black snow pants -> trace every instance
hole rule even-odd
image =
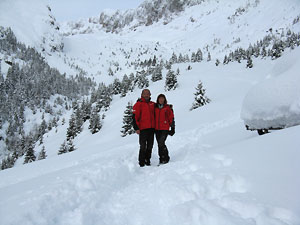
[[[155,133],[156,139],[158,144],[158,148],[159,158],[160,163],[168,163],[170,159],[167,147],[165,144],[165,142],[167,138],[169,131],[165,130],[156,130]]]
[[[140,151],[139,152],[139,162],[140,166],[149,165],[150,165],[150,162],[152,151],[154,140],[154,129],[152,128],[150,129],[141,130],[139,136]]]

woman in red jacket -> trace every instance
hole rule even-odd
[[[161,94],[157,97],[157,101],[155,105],[155,134],[158,145],[159,155],[160,164],[164,164],[169,162],[170,159],[167,147],[165,144],[168,135],[169,135],[173,136],[175,132],[175,124],[173,111],[171,107],[167,104],[167,100],[165,96],[166,95]],[[169,130],[171,126],[171,130],[169,132]]]

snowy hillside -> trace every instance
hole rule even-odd
[[[247,49],[251,43],[252,47],[258,41],[262,40],[268,35],[279,38],[290,29],[292,31],[297,33],[300,31],[299,18],[300,6],[297,0],[282,1],[278,0],[272,2],[272,5],[268,0],[242,1],[199,1],[200,3],[192,6],[186,5],[185,10],[175,14],[168,15],[165,19],[170,20],[166,24],[163,18],[159,19],[151,25],[135,24],[126,26],[120,30],[118,34],[108,32],[97,22],[100,18],[92,18],[76,23],[62,25],[62,31],[66,34],[65,43],[65,53],[69,59],[71,59],[87,71],[92,71],[92,75],[98,80],[104,80],[99,75],[107,75],[109,67],[120,77],[133,71],[130,66],[128,71],[128,65],[141,61],[148,60],[155,55],[159,59],[169,60],[174,52],[178,55],[180,54],[191,56],[192,52],[196,52],[199,48],[203,53],[203,57],[206,61],[209,52],[214,62],[217,58],[222,62],[225,55],[241,47]],[[149,15],[139,11],[151,6],[144,3],[133,14]],[[119,15],[111,18],[121,20],[127,17],[117,12],[115,13]],[[119,66],[110,65],[112,61],[118,61]],[[165,1],[161,1],[162,6],[159,8],[163,8]],[[122,70],[117,70],[118,66]],[[71,52],[68,46],[72,48]]]
[[[58,30],[48,21],[55,21],[45,3],[39,0],[20,1],[1,1],[0,27],[11,27],[18,41],[35,48],[42,55],[34,54],[46,61],[34,65],[1,47],[0,56],[19,63],[22,76],[33,65],[40,69],[39,64],[45,67],[44,73],[56,78],[54,86],[64,77],[63,83],[71,82],[66,79],[80,71],[83,88],[74,84],[59,89],[72,89],[75,94],[84,93],[81,98],[72,98],[63,92],[43,101],[39,106],[26,106],[24,112],[24,133],[30,137],[30,128],[44,129],[34,144],[26,139],[33,153],[39,160],[24,164],[29,150],[15,159],[14,167],[0,171],[0,224],[11,225],[27,224],[32,225],[101,225],[105,224],[156,225],[300,225],[300,178],[299,125],[260,136],[255,132],[247,131],[240,114],[246,96],[256,97],[253,87],[278,76],[287,84],[299,79],[300,61],[300,24],[299,20],[300,4],[297,0],[281,1],[254,0],[236,1],[190,1],[178,12],[169,13],[150,24],[140,24],[135,20],[115,32],[108,32],[92,18],[88,21],[82,21],[77,28],[68,25]],[[158,161],[157,144],[154,145],[150,167],[140,168],[137,160],[139,147],[137,134],[121,137],[124,112],[128,102],[135,102],[141,93],[142,79],[148,80],[153,102],[160,93],[165,93],[169,103],[174,105],[176,132],[174,136],[169,136],[166,143],[169,149],[171,159],[168,164],[157,167]],[[80,128],[74,136],[68,136],[74,115],[83,117],[78,110],[89,101],[93,112],[98,106],[102,125],[100,131],[92,134],[90,128],[91,120],[81,121]],[[223,57],[239,48],[245,49],[263,39],[267,34],[270,38],[269,55],[247,51],[248,59],[236,59],[223,63]],[[196,86],[201,80],[211,103],[191,111]],[[0,87],[9,87],[8,78],[12,78],[18,67],[2,61],[0,73]],[[178,86],[175,90],[165,91],[165,81],[168,71],[179,71],[177,76]],[[5,138],[13,120],[13,115],[2,125],[0,120],[0,148],[6,148]],[[124,92],[116,89],[117,78],[125,84],[125,75],[133,77],[133,85]],[[75,146],[75,151],[57,155],[68,137]],[[299,114],[299,84],[293,83],[293,87],[298,97],[291,96],[295,111]],[[89,77],[101,84],[95,90],[83,77]],[[162,79],[153,81],[152,76],[158,67],[162,70]],[[193,61],[192,56],[200,48],[203,54],[201,60]],[[151,1],[146,1],[139,8],[128,13],[142,12]],[[51,52],[51,42],[63,47],[59,51]],[[174,54],[189,58],[179,62],[174,59]],[[52,73],[55,69],[48,68],[48,64],[64,74]],[[250,59],[254,67],[245,68]],[[46,154],[45,159],[40,158],[43,148]],[[47,85],[41,85],[40,89],[52,89]],[[110,95],[107,106],[101,104]],[[151,2],[166,4],[167,0]],[[279,50],[273,46],[284,43]],[[1,88],[0,97],[6,93]],[[217,58],[222,62],[216,66]],[[37,72],[35,79],[41,79]]]
[[[266,70],[266,66],[277,62],[269,60],[263,61],[258,60],[253,70],[247,70],[238,63],[217,67],[212,63],[194,65],[194,70],[184,72],[179,78],[180,89],[166,93],[169,101],[174,105],[177,127],[175,136],[168,138],[167,143],[170,150],[171,161],[167,165],[156,167],[158,162],[157,147],[154,147],[152,162],[153,166],[141,169],[137,164],[138,144],[138,137],[133,135],[122,138],[120,132],[122,117],[127,101],[136,99],[140,93],[139,89],[124,98],[115,97],[100,132],[93,135],[86,129],[74,140],[77,151],[59,156],[55,155],[66,131],[60,128],[58,133],[50,132],[44,137],[48,159],[2,171],[0,187],[1,191],[1,224],[94,224],[258,224],[265,225],[282,224],[299,225],[299,194],[300,182],[298,172],[300,155],[298,149],[300,128],[295,127],[262,136],[246,131],[239,116],[243,98],[252,85],[264,79],[273,66]],[[212,103],[191,112],[188,110],[192,102],[193,88],[200,78],[204,83]],[[163,80],[150,86],[154,98],[162,91]]]

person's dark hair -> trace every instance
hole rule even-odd
[[[165,95],[163,94],[159,94],[157,98],[157,99],[156,103],[159,104],[159,101],[158,101],[160,97],[163,97],[165,99],[164,104],[167,104],[167,100]]]

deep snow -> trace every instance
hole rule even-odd
[[[293,51],[287,50],[279,60],[263,59],[255,59],[253,69],[245,69],[245,62],[215,66],[214,61],[191,64],[192,70],[186,70],[189,64],[174,65],[173,70],[179,68],[181,73],[178,79],[179,85],[178,89],[165,93],[169,103],[174,105],[176,125],[176,134],[167,140],[171,160],[169,164],[158,167],[157,145],[153,150],[151,167],[140,168],[137,163],[138,149],[138,135],[132,135],[121,138],[122,116],[128,101],[135,101],[140,95],[141,90],[136,90],[123,98],[115,95],[110,109],[106,112],[103,127],[99,133],[92,135],[85,124],[83,131],[74,141],[77,150],[69,154],[56,155],[65,137],[71,111],[64,114],[66,124],[44,135],[44,144],[48,155],[47,159],[24,165],[21,158],[14,168],[0,171],[0,224],[11,225],[26,224],[69,225],[125,224],[136,225],[160,224],[167,225],[199,224],[212,225],[300,225],[300,177],[299,126],[273,132],[260,137],[254,132],[247,131],[240,116],[245,97],[254,86],[272,78],[283,75],[299,77],[292,68],[298,68],[299,48]],[[63,62],[78,64],[98,81],[111,82],[113,78],[106,73],[111,61],[118,61],[123,68],[116,76],[135,71],[133,67],[126,67],[126,60],[122,54],[121,47],[129,51],[133,49],[132,58],[150,59],[155,53],[156,41],[172,37],[172,41],[164,41],[157,47],[162,59],[168,59],[174,50],[189,52],[188,48],[196,44],[208,43],[205,35],[201,35],[204,31],[211,34],[218,31],[225,43],[218,46],[213,55],[219,56],[225,54],[221,50],[231,38],[218,27],[215,19],[212,27],[204,25],[206,30],[202,30],[200,24],[193,37],[190,33],[198,24],[189,24],[182,30],[183,26],[189,18],[189,13],[197,13],[196,8],[191,8],[167,26],[156,24],[152,27],[139,27],[136,33],[123,33],[119,36],[108,34],[98,31],[93,34],[77,35],[64,38],[64,52],[45,57],[50,64],[71,74],[75,71]],[[245,14],[232,30],[232,36],[239,34],[249,37],[241,40],[241,45],[246,46],[262,36],[268,26],[284,26],[296,16],[298,6],[293,0],[294,7],[289,15],[284,14],[289,8],[286,2],[276,1],[271,5],[262,0],[258,10]],[[200,79],[208,97],[213,101],[204,107],[191,111],[195,89]],[[28,44],[38,39],[44,33],[31,33],[34,29],[30,27],[23,34],[21,28],[14,26],[13,30],[19,31],[16,36]],[[153,83],[149,83],[154,101],[159,93],[164,93],[164,80]],[[206,24],[211,20],[203,14],[214,6],[207,3],[207,7],[197,19],[205,18]],[[272,19],[261,23],[263,17],[264,7]],[[235,9],[228,6],[221,13],[232,15]],[[137,54],[144,49],[150,48],[147,54],[141,56]],[[23,20],[24,23],[40,23],[34,20]],[[243,21],[254,21],[252,25],[245,25]],[[43,146],[36,146],[35,151],[39,152]],[[8,6],[7,12],[12,15],[13,10]],[[281,10],[279,14],[274,15],[274,9]],[[236,8],[239,1],[231,1]],[[177,40],[186,40],[181,46]],[[228,25],[227,20],[218,26]],[[298,29],[297,23],[293,28]],[[240,24],[241,30],[236,29]]]
[[[1,171],[0,190],[1,224],[149,224],[271,224],[299,224],[299,194],[300,182],[298,173],[300,154],[298,150],[300,130],[299,126],[260,136],[245,129],[239,113],[245,95],[253,84],[266,78],[260,73],[272,60],[256,61],[256,66],[251,70],[246,70],[242,64],[233,64],[217,67],[213,63],[193,64],[193,71],[183,71],[179,78],[179,89],[166,93],[170,103],[174,104],[177,133],[166,141],[170,151],[171,160],[169,164],[158,167],[157,146],[153,148],[152,167],[140,168],[137,163],[138,145],[138,137],[133,135],[122,138],[120,134],[122,114],[128,101],[136,99],[140,93],[139,89],[124,98],[115,97],[111,109],[107,112],[103,129],[93,136],[86,128],[75,140],[77,151],[59,156],[56,156],[61,137],[65,132],[64,128],[55,133],[49,133],[49,138],[44,139],[49,157],[45,160]],[[212,101],[209,105],[190,112],[189,107],[192,103],[193,88],[199,79],[202,80]],[[150,86],[154,98],[160,93],[163,80]],[[57,138],[57,144],[52,143]]]

